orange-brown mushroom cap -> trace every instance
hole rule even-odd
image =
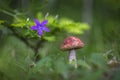
[[[84,47],[84,43],[77,37],[71,36],[66,38],[61,46],[62,51],[63,50],[67,50],[76,49]]]

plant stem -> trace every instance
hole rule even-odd
[[[75,49],[71,49],[69,53],[69,63],[74,65],[75,68],[77,68],[77,64],[76,53]]]

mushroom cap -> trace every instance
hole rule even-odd
[[[66,38],[61,46],[61,49],[64,50],[78,49],[84,47],[84,43],[77,37],[71,36]]]

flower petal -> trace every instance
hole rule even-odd
[[[48,28],[44,26],[42,29],[47,32],[51,32],[50,31]]]
[[[37,30],[39,28],[37,26],[33,26],[32,25],[31,30]]]
[[[42,36],[43,33],[42,30],[38,30],[38,35]]]
[[[35,25],[40,25],[40,23],[38,19],[36,19],[33,21],[37,24]]]
[[[48,20],[44,20],[41,24],[43,26],[45,26],[48,22]]]

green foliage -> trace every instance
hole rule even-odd
[[[35,56],[33,56],[34,52],[31,56],[31,51],[30,54],[28,50],[27,55],[25,50],[22,52],[19,49],[20,48],[15,48],[15,52],[9,52],[9,54],[12,54],[13,57],[8,57],[9,56],[8,54],[6,59],[4,58],[6,57],[2,56],[4,59],[1,58],[1,61],[2,62],[1,65],[0,70],[3,74],[4,75],[2,79],[4,79],[4,77],[8,76],[7,80],[8,79],[13,80],[21,80],[20,76],[23,76],[22,78],[26,80],[33,79],[43,79],[46,77],[38,77],[47,75],[46,79],[59,79],[60,77],[64,79],[68,79],[71,74],[71,72],[69,75],[69,69],[72,71],[71,69],[74,68],[73,66],[68,64],[68,59],[66,62],[65,59],[64,60],[63,56],[59,55],[58,56],[54,54],[48,55],[43,53],[40,50],[39,55],[40,55],[44,54],[38,62],[36,64],[34,61]],[[30,46],[30,45],[34,46],[36,44],[37,40],[40,41],[44,40],[50,42],[55,45],[54,42],[60,42],[59,37],[62,36],[61,34],[69,34],[69,33],[74,35],[77,34],[83,34],[85,30],[88,30],[89,28],[88,24],[77,22],[73,22],[75,21],[65,18],[59,18],[56,16],[47,15],[46,13],[45,17],[41,12],[38,12],[37,15],[37,19],[41,20],[40,21],[40,22],[46,19],[48,20],[48,22],[47,26],[50,30],[50,33],[44,33],[42,37],[39,36],[36,31],[33,31],[29,28],[31,28],[31,26],[35,25],[35,24],[33,20],[34,19],[28,18],[24,15],[19,15],[13,16],[13,22],[10,24],[8,24],[5,21],[4,24],[7,24],[7,27],[9,29],[14,32],[13,33],[18,39],[22,39],[24,43],[24,39],[28,40],[30,42],[25,43],[34,51],[35,48],[31,47]],[[81,62],[80,63],[80,59],[78,63],[88,68],[88,64],[87,63],[85,64]],[[8,66],[10,64],[10,66],[11,70],[9,70],[4,66]],[[25,49],[27,49],[23,43],[22,46]],[[7,62],[3,61],[2,60],[8,60],[8,62]],[[9,75],[12,70],[13,74]],[[47,48],[45,52],[45,53],[49,53],[47,52]],[[8,52],[1,52],[7,54]],[[11,46],[10,50],[11,50],[15,47],[12,48]],[[6,25],[3,25],[3,27],[6,27]],[[24,55],[19,56],[22,53]],[[13,62],[11,65],[9,62]],[[2,64],[3,63],[6,63],[6,65]],[[43,51],[44,49],[46,47],[43,47]],[[1,22],[1,26],[2,24],[3,22]],[[32,42],[32,41],[36,41],[36,42]],[[17,53],[20,51],[21,53]],[[19,76],[19,73],[20,74],[22,75]],[[58,54],[59,52],[55,53]],[[14,38],[13,41],[15,40]],[[18,43],[13,43],[16,44]],[[9,45],[8,43],[7,46]],[[40,47],[42,48],[41,45]],[[19,42],[18,40],[17,42]],[[25,75],[26,73],[26,77]],[[6,69],[3,69],[4,68]],[[7,71],[9,72],[6,72]],[[51,77],[52,76],[54,77]]]
[[[56,55],[54,53],[46,56],[41,59],[41,60],[36,63],[35,64],[32,60],[32,54],[33,54],[30,49],[30,52],[29,49],[22,43],[14,43],[14,39],[16,41],[18,40],[14,38],[10,38],[7,40],[10,40],[6,46],[4,47],[10,48],[5,51],[6,52],[2,52],[3,54],[0,58],[0,72],[4,73],[3,74],[3,77],[1,79],[7,78],[5,79],[8,80],[19,80],[24,79],[26,80],[33,79],[37,80],[42,79],[48,79],[52,80],[61,79],[70,79],[68,80],[76,79],[80,79],[85,80],[87,76],[88,77],[94,80],[98,77],[102,76],[102,71],[104,72],[105,69],[104,69],[99,68],[100,65],[102,68],[106,68],[104,67],[102,67],[103,63],[105,63],[104,59],[105,60],[103,56],[98,54],[98,53],[91,55],[93,56],[85,60],[79,59],[78,60],[78,69],[75,70],[73,66],[69,64],[68,63],[68,58],[67,60],[67,64],[65,58],[63,57],[67,55],[57,55],[59,53],[56,53]],[[98,67],[95,72],[91,70],[94,69],[95,69],[93,65],[90,64],[93,63]],[[18,52],[20,48],[22,46],[24,51],[20,53],[15,53]],[[90,75],[88,74],[92,72],[92,74]],[[13,45],[12,47],[10,46],[11,44]],[[108,66],[105,64],[104,64],[104,66]],[[77,74],[78,74],[78,76],[74,76]],[[94,61],[96,60],[97,62]],[[101,62],[102,59],[102,64]],[[32,67],[30,66],[33,65]],[[18,45],[22,45],[20,46]],[[9,55],[8,53],[9,51]],[[86,74],[85,72],[86,70]],[[82,76],[79,76],[80,75]]]
[[[2,55],[0,57],[0,73],[4,75],[0,78],[3,80],[5,79],[8,80],[19,80],[24,79],[26,80],[33,79],[37,80],[42,79],[58,80],[62,79],[69,80],[67,79],[71,80],[75,79],[77,80],[81,79],[84,80],[88,79],[92,80],[101,79],[103,75],[104,72],[107,72],[108,67],[107,69],[106,59],[102,54],[98,53],[93,53],[90,58],[89,55],[86,55],[87,58],[83,60],[84,59],[80,59],[77,55],[78,61],[77,60],[78,65],[78,68],[76,69],[74,69],[74,66],[68,63],[68,56],[66,52],[64,54],[59,50],[55,53],[45,54],[45,53],[49,53],[50,50],[49,49],[44,51],[45,46],[42,50],[44,50],[39,53],[42,54],[42,52],[45,56],[42,57],[37,63],[33,62],[32,57],[34,53],[27,47],[21,42],[17,39],[13,37],[10,37],[6,40],[8,40],[7,45],[4,45],[3,49],[1,51]],[[22,52],[21,50],[20,46],[21,48],[22,46]],[[11,45],[12,43],[12,47]],[[7,47],[7,51],[6,49]],[[15,41],[17,42],[14,42]],[[55,51],[55,48],[54,49]]]
[[[116,66],[116,64],[111,66],[115,66],[111,68],[108,64],[109,60],[112,60],[115,56],[115,61],[120,61],[120,45],[119,47],[120,41],[119,31],[120,25],[119,23],[120,19],[119,12],[120,6],[120,0],[99,0],[93,1],[93,5],[94,5],[92,9],[90,9],[86,6],[87,10],[93,10],[92,18],[89,20],[93,20],[91,27],[86,23],[80,22],[84,16],[80,15],[85,10],[81,8],[86,5],[85,4],[80,0],[26,0],[0,0],[0,80],[120,80],[119,74],[120,74],[119,64]],[[62,42],[66,36],[72,36],[74,35],[80,37],[85,44],[84,48],[76,52],[78,68],[76,70],[73,65],[69,64],[68,59],[69,53],[68,55],[69,50],[64,52],[60,50],[60,47]],[[48,20],[47,28],[51,29],[49,33],[44,32],[42,37],[38,36],[37,32],[30,29],[31,26],[35,25],[34,20],[36,18],[41,22],[44,20]],[[38,61],[34,60],[38,56]],[[87,34],[83,35],[88,29]],[[90,17],[86,17],[86,19]]]
[[[75,22],[69,19],[65,18],[60,18],[60,19],[54,16],[51,16],[50,14],[50,16],[46,14],[44,18],[44,15],[42,13],[38,12],[37,14],[37,18],[41,21],[44,21],[42,20],[46,19],[48,20],[48,24],[47,26],[49,27],[50,31],[50,33],[47,33],[42,37],[46,40],[51,41],[55,41],[55,36],[56,38],[55,34],[53,35],[52,33],[60,33],[64,31],[65,31],[67,35],[67,33],[76,34],[83,34],[85,30],[88,30],[89,28],[88,24],[85,23]],[[18,18],[15,18],[13,23],[10,25],[16,28],[19,28],[24,29],[19,33],[23,36],[32,37],[39,37],[35,31],[30,30],[30,27],[34,25],[35,25],[33,21],[33,18],[32,20],[28,18],[22,18],[15,16]]]
[[[65,30],[70,33],[77,34],[83,34],[84,29],[85,30],[88,30],[89,28],[89,26],[85,23],[81,23],[77,22],[77,23],[71,20],[65,18],[61,18],[63,19],[60,19],[60,25],[59,23],[60,26],[59,27],[64,30]]]

